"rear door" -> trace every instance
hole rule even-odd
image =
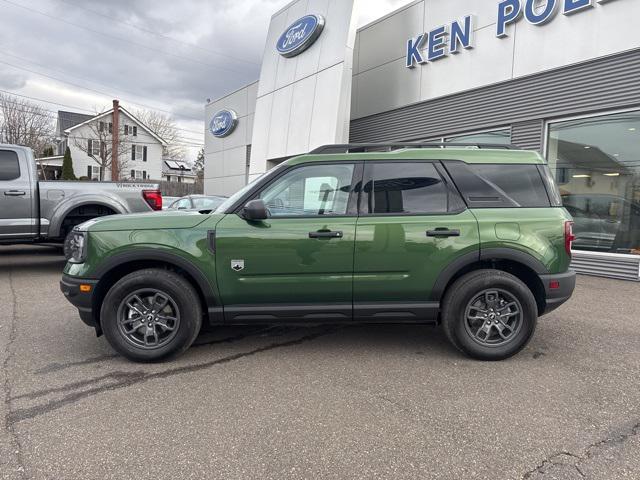
[[[7,239],[29,237],[35,235],[34,229],[32,189],[30,173],[27,167],[27,158],[19,158],[19,153],[13,150],[0,149],[0,240]]]
[[[476,219],[466,208],[440,164],[426,161],[388,162],[373,161],[366,163],[356,236],[354,266],[354,318],[360,321],[417,321],[435,318],[439,304],[430,298],[435,283],[441,272],[459,257],[466,255],[479,255],[479,234]]]

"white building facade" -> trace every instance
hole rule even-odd
[[[272,16],[259,82],[206,106],[205,194],[231,194],[252,178],[289,157],[306,152],[322,144],[418,141],[506,143],[540,152],[548,160],[566,204],[576,221],[574,265],[579,271],[621,278],[640,279],[640,30],[636,25],[640,12],[638,0],[416,0],[357,30],[353,25],[355,1],[297,0]],[[243,156],[219,155],[219,143],[242,146]],[[296,56],[280,51],[282,38],[303,44]],[[321,20],[320,33],[308,16]],[[244,102],[241,109],[233,102],[240,97]],[[218,115],[230,110],[231,116]]]
[[[110,161],[114,129],[114,109],[95,116],[88,116],[59,112],[58,124],[59,134],[58,153],[63,156],[67,146],[70,150],[73,163],[74,173],[77,178],[87,177],[92,180],[111,181]],[[163,176],[163,152],[166,142],[152,131],[132,114],[119,105],[118,110],[119,125],[118,133],[120,180],[161,180]]]

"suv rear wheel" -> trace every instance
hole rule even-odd
[[[178,274],[169,271],[156,269],[146,269],[129,274],[116,283],[108,292],[103,302],[101,310],[101,325],[106,338],[114,349],[130,360],[141,362],[158,361],[184,352],[195,340],[201,328],[202,316],[199,298],[191,284]]]
[[[515,276],[499,270],[478,270],[462,276],[448,289],[443,303],[442,318],[443,327],[448,338],[455,347],[471,357],[483,360],[502,360],[514,355],[524,348],[534,333],[537,321],[537,306],[534,296],[527,286]]]

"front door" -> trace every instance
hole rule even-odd
[[[22,169],[17,152],[10,150],[0,150],[0,240],[9,240],[13,238],[23,238],[35,235],[32,207],[32,188],[30,174],[23,159]]]
[[[479,255],[479,235],[477,222],[473,214],[468,210],[438,164],[421,161],[391,163],[372,161],[367,163],[364,175],[364,185],[356,236],[354,274],[354,316],[357,321],[420,321],[436,319],[440,303],[430,296],[436,280],[444,268],[463,255]]]
[[[312,321],[316,319],[349,320],[352,316],[352,292],[354,244],[357,215],[354,187],[362,173],[360,164],[355,163],[333,163],[291,167],[263,187],[253,198],[262,198],[270,211],[270,219],[258,222],[245,221],[239,214],[229,214],[216,226],[216,266],[219,289],[224,306],[225,320],[230,322],[291,321]]]

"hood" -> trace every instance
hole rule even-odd
[[[156,212],[141,213],[109,216],[93,219],[80,225],[79,229],[92,232],[117,231],[147,230],[160,229],[185,229],[194,228],[206,220],[211,218],[211,214],[202,214],[195,211],[160,211]]]

